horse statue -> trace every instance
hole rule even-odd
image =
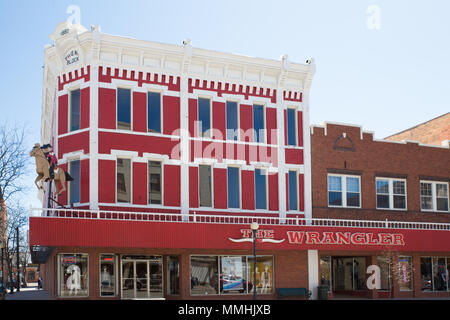
[[[50,166],[39,143],[36,143],[33,148],[30,154],[31,157],[35,157],[36,171],[38,175],[36,179],[35,180],[35,185],[36,185],[38,189],[40,189],[44,190],[43,186],[45,181],[46,181],[51,178],[50,177],[49,168]],[[41,182],[41,186],[37,185],[40,180]]]
[[[65,171],[59,167],[55,163],[53,171],[53,177],[51,176],[50,169],[50,165],[49,161],[43,151],[47,151],[52,147],[49,145],[44,145],[42,148],[37,142],[30,153],[30,156],[35,157],[36,165],[36,171],[38,175],[35,181],[36,186],[40,189],[44,190],[43,186],[46,181],[50,179],[55,181],[57,196],[66,190],[66,181],[73,181],[73,178]],[[40,180],[41,182],[41,186],[37,185]],[[61,184],[62,188],[59,188]]]

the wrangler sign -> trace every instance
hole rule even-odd
[[[404,246],[405,244],[403,234],[389,233],[369,233],[357,232],[353,233],[349,232],[327,232],[305,231],[287,231],[288,241],[292,244],[318,244],[341,245],[348,245],[352,244],[359,245],[381,245]]]

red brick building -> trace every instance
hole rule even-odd
[[[409,222],[450,223],[449,207],[450,151],[448,147],[439,147],[425,146],[411,142],[394,142],[382,140],[374,140],[372,132],[365,132],[358,126],[328,123],[322,126],[312,126],[311,133],[312,188],[313,218],[319,218]],[[440,251],[432,247],[438,244],[424,235],[418,235],[424,243],[430,243],[429,250],[422,251],[418,248],[389,250],[347,251],[319,251],[321,262],[321,274],[329,281],[333,293],[355,294],[369,296],[419,297],[442,296],[450,296],[450,290],[447,273],[450,267],[450,253],[448,245]],[[368,291],[364,283],[367,277],[364,271],[366,267],[378,263],[382,268],[382,290]],[[352,279],[352,272],[355,272],[356,264],[359,265],[359,279]],[[400,265],[406,269],[407,273],[397,271]]]

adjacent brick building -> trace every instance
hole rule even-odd
[[[425,146],[415,142],[398,142],[373,139],[373,133],[363,131],[361,127],[341,124],[326,123],[322,126],[311,126],[312,191],[313,217],[318,218],[415,222],[450,223],[449,206],[450,160],[449,147]],[[446,283],[445,290],[430,289],[422,283],[426,277],[421,272],[421,257],[440,257],[439,263],[445,262],[445,271],[450,267],[450,252],[447,250],[439,252],[414,252],[398,250],[389,252],[391,272],[384,273],[394,278],[385,279],[384,290],[379,291],[380,296],[423,297],[438,295],[450,295]],[[362,260],[365,265],[373,264],[379,256],[386,256],[386,252],[359,252],[319,251],[321,258],[331,262],[331,269],[339,279],[332,279],[333,292],[342,291],[346,293],[368,295],[378,295],[362,287],[339,286],[338,281],[345,276],[347,271],[336,271],[342,261],[355,265],[352,261]],[[399,257],[412,259],[412,287],[399,289],[398,273],[394,271],[399,261]],[[424,237],[423,242],[430,241]],[[366,279],[364,274],[361,279]]]

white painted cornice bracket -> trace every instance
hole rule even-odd
[[[92,37],[93,41],[97,43],[100,43],[101,39],[101,29],[99,25],[92,25],[91,27]]]
[[[92,25],[91,27],[92,41],[93,39],[91,50],[91,63],[95,63],[98,64],[100,57],[101,35],[101,29],[99,25]]]
[[[189,69],[191,61],[192,55],[192,41],[189,39],[187,39],[183,41],[184,53],[182,67],[182,73],[187,75],[189,73]]]
[[[311,59],[306,60],[306,64],[309,65],[309,69],[307,73],[305,81],[304,88],[305,91],[309,91],[314,75],[316,71],[316,67],[315,60],[314,58],[309,58]]]
[[[289,59],[287,54],[285,54],[280,57],[281,63],[280,73],[278,81],[278,87],[280,88],[284,87],[285,82],[290,68],[290,64]]]

